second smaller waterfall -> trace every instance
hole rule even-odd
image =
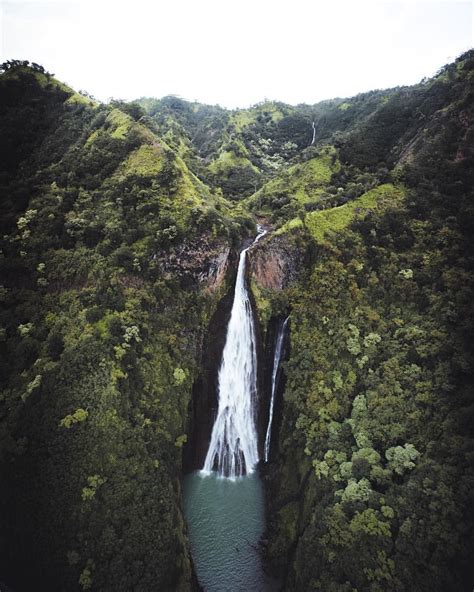
[[[273,419],[275,398],[278,384],[280,362],[282,353],[286,327],[289,319],[288,316],[281,324],[277,333],[272,374],[271,393],[269,414],[268,425],[266,433],[264,449],[264,461],[268,463],[269,457],[272,425]]]

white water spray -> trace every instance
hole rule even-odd
[[[268,463],[269,457],[272,424],[274,411],[274,405],[278,383],[279,369],[286,327],[289,319],[289,317],[287,317],[280,327],[278,332],[276,341],[272,374],[271,394],[268,425],[266,435],[264,449],[264,461]]]
[[[203,471],[208,473],[216,469],[219,475],[232,478],[251,473],[258,461],[258,440],[256,424],[257,364],[254,323],[251,306],[245,282],[246,256],[249,247],[240,254],[234,297],[218,379],[218,413],[213,426],[210,444],[204,464]],[[253,244],[267,233],[258,225],[258,234]]]

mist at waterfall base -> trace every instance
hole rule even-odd
[[[251,305],[246,285],[245,273],[247,247],[240,255],[231,313],[218,378],[218,408],[203,469],[186,476],[184,483],[184,508],[188,524],[192,552],[198,580],[206,592],[270,591],[276,587],[264,573],[259,550],[259,541],[265,527],[265,509],[262,483],[255,468],[259,460],[256,414],[257,406],[257,363],[255,330]],[[258,234],[253,245],[266,233],[258,227]]]

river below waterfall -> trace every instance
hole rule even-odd
[[[263,572],[259,550],[259,541],[264,529],[264,497],[262,483],[257,473],[234,479],[222,478],[214,472],[209,475],[203,475],[199,470],[186,476],[184,480],[184,507],[187,520],[193,557],[198,580],[206,592],[232,592],[249,591],[268,592],[276,589],[275,584]]]

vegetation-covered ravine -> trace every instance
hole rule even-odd
[[[260,462],[266,502],[267,523],[261,546],[267,572],[287,591],[354,592],[471,591],[474,585],[472,504],[474,443],[473,358],[473,98],[474,54],[471,50],[420,84],[294,107],[273,101],[234,111],[170,97],[104,104],[69,88],[36,64],[14,61],[3,64],[0,76],[0,303],[0,586],[16,591],[198,591],[183,508],[183,473],[201,467],[216,401],[215,383],[229,315],[239,253],[255,234],[257,221],[270,230],[248,253],[247,281],[254,310],[259,364],[259,455],[263,455],[277,326],[289,315],[268,463]]]

